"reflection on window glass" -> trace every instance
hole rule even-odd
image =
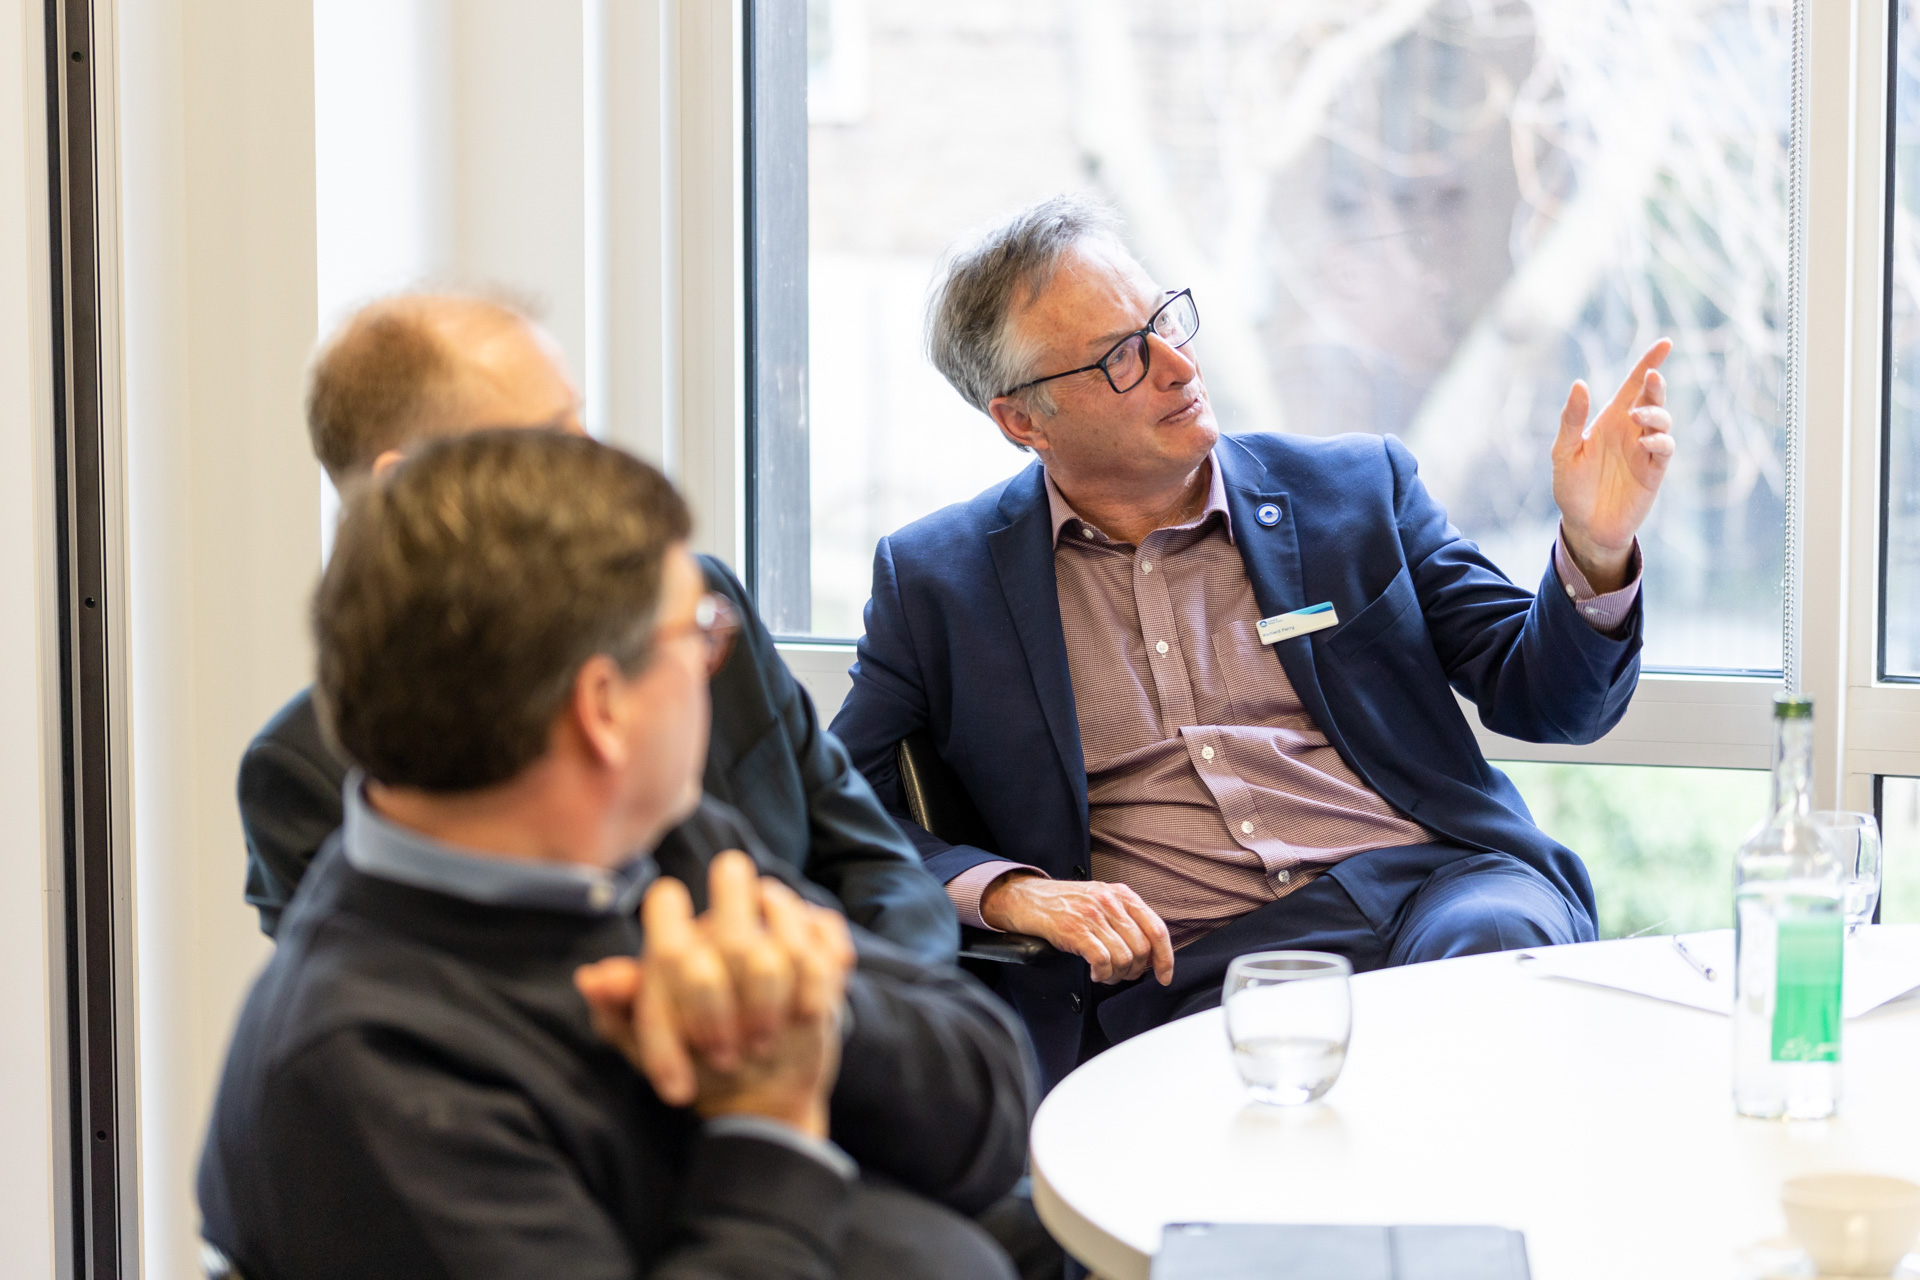
[[[1902,0],[1898,7],[1894,159],[1895,209],[1888,235],[1892,236],[1889,349],[1891,360],[1887,411],[1885,612],[1884,649],[1885,674],[1920,678],[1920,186],[1920,57],[1920,19],[1911,0]]]
[[[1593,880],[1602,938],[1627,936],[1643,931],[1667,933],[1732,926],[1733,861],[1740,844],[1767,810],[1770,777],[1766,771],[1504,762],[1497,766],[1516,783],[1540,828],[1582,856]]]
[[[1884,866],[1880,918],[1883,923],[1920,923],[1920,779],[1907,777],[1886,777],[1881,780],[1880,820],[1882,825]]]
[[[1782,523],[1779,411],[1790,0],[1432,0],[1235,0],[1185,6],[1134,0],[810,0],[811,496],[814,632],[857,635],[878,536],[1008,475],[1028,462],[942,383],[921,354],[922,309],[938,253],[957,237],[1058,189],[1093,189],[1124,214],[1133,247],[1164,285],[1193,287],[1205,321],[1197,346],[1226,431],[1397,432],[1458,524],[1520,583],[1538,582],[1556,525],[1547,452],[1570,380],[1580,375],[1609,393],[1651,339],[1670,333],[1679,345],[1668,367],[1682,450],[1644,537],[1650,666],[1778,668]]]

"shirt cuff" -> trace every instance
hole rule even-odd
[[[846,1152],[830,1141],[812,1136],[780,1121],[761,1115],[738,1113],[713,1118],[705,1123],[705,1133],[715,1137],[745,1137],[780,1145],[823,1164],[842,1178],[850,1181],[858,1176],[858,1165]]]
[[[962,925],[1001,932],[985,922],[980,913],[982,895],[994,880],[1009,871],[1023,870],[1047,879],[1046,874],[1035,867],[1006,860],[993,860],[970,867],[946,883],[946,889]]]
[[[1560,582],[1582,618],[1598,632],[1609,633],[1619,629],[1626,620],[1639,594],[1643,565],[1640,547],[1636,538],[1630,553],[1630,579],[1626,585],[1612,592],[1597,595],[1568,550],[1563,531],[1557,536],[1554,551],[1554,566]]]

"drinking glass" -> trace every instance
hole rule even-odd
[[[1281,1106],[1301,1105],[1319,1099],[1336,1081],[1344,1064],[1351,1028],[1350,962],[1341,956],[1308,951],[1275,951],[1243,955],[1231,961],[1224,983],[1223,1000],[1228,1036],[1237,1069],[1250,1094],[1259,1102]]]
[[[1871,921],[1881,889],[1882,867],[1882,846],[1878,825],[1873,815],[1854,811],[1819,811],[1812,815],[1813,825],[1830,839],[1840,856],[1845,873],[1843,908],[1848,931]]]

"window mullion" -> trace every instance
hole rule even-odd
[[[1852,557],[1861,545],[1848,514],[1855,494],[1852,441],[1871,432],[1878,418],[1880,240],[1863,234],[1877,227],[1885,152],[1877,137],[1884,120],[1884,97],[1872,93],[1884,62],[1876,56],[1884,41],[1885,12],[1876,7],[1809,4],[1804,55],[1805,96],[1803,297],[1799,300],[1804,335],[1800,426],[1802,462],[1798,682],[1823,708],[1817,722],[1817,793],[1822,804],[1837,803],[1845,774],[1852,625],[1856,619]]]

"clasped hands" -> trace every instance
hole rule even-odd
[[[624,1054],[670,1106],[691,1106],[704,1118],[733,1114],[760,1115],[818,1138],[828,1136],[828,1100],[838,1068],[846,979],[856,960],[847,924],[836,912],[808,904],[780,881],[761,877],[751,859],[736,850],[716,855],[709,867],[709,910],[696,918],[687,888],[664,876],[649,889],[642,907],[644,942],[640,957],[614,957],[577,969],[574,983],[588,1004],[596,1032]]]

